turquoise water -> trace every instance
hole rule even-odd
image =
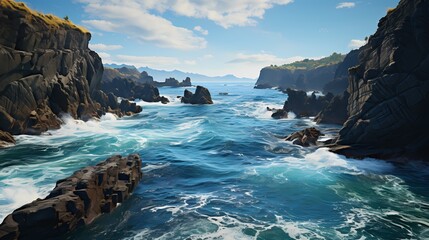
[[[114,154],[138,153],[142,156],[144,177],[131,198],[111,214],[102,216],[89,226],[67,237],[74,239],[429,239],[429,166],[422,163],[396,164],[372,159],[352,160],[330,153],[324,149],[302,148],[280,139],[292,132],[315,124],[309,120],[291,118],[280,120],[272,120],[266,106],[280,108],[286,98],[285,94],[272,90],[255,90],[252,83],[201,83],[211,91],[215,104],[208,106],[182,105],[175,97],[183,94],[184,89],[160,88],[161,94],[169,97],[173,102],[167,105],[138,102],[143,106],[143,112],[138,115],[117,120],[113,115],[107,115],[100,121],[80,122],[64,116],[65,124],[63,128],[43,136],[19,136],[17,146],[0,151],[0,220],[14,209],[38,197],[44,197],[54,186],[57,180],[66,177],[79,168],[96,163]],[[338,131],[338,126],[319,126],[329,135]],[[229,92],[229,96],[219,96],[218,92]]]

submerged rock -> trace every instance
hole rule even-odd
[[[211,95],[208,89],[204,87],[200,86],[197,86],[195,93],[196,94],[194,94],[188,90],[186,90],[184,91],[184,95],[181,100],[182,103],[195,104],[213,104],[213,102],[211,98]]]
[[[316,128],[312,127],[313,128],[307,128],[301,131],[296,132],[289,135],[285,140],[288,141],[293,141],[293,144],[298,145],[305,147],[307,147],[313,145],[317,145],[317,141],[321,135],[322,136],[324,135],[318,130]]]
[[[114,156],[94,166],[86,167],[76,172],[71,176],[57,182],[56,186],[48,196],[44,199],[38,199],[17,209],[11,214],[6,217],[0,227],[0,239],[60,239],[65,234],[81,226],[89,224],[96,218],[102,214],[111,212],[118,204],[126,200],[135,188],[142,177],[141,169],[142,165],[139,155],[129,155],[128,157]]]
[[[272,113],[271,117],[275,119],[283,119],[288,117],[288,112],[283,109],[272,109],[273,113]]]

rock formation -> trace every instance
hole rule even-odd
[[[360,49],[359,66],[350,70],[349,90],[350,94],[348,106],[349,118],[340,132],[337,144],[333,151],[354,157],[370,157],[385,158],[398,156],[417,157],[427,158],[429,146],[429,113],[428,109],[429,103],[429,1],[423,0],[401,0],[398,6],[379,21],[378,28],[375,34],[370,37],[368,43]]]
[[[334,79],[334,76],[339,63],[343,61],[344,57],[345,56],[335,53],[328,57],[318,60],[308,60],[308,59],[298,62],[277,67],[278,66],[272,66],[264,68],[261,71],[258,79],[254,88],[276,88],[282,90],[289,88],[293,88],[303,90],[317,90],[321,91],[326,84]]]
[[[100,57],[88,48],[88,43],[91,37],[90,33],[66,20],[50,15],[41,14],[27,8],[25,4],[7,0],[1,0],[0,5],[0,63],[0,124],[0,130],[15,134],[39,134],[44,131],[59,128],[61,123],[59,116],[65,112],[75,118],[86,119],[99,116],[98,104],[92,100],[91,93],[95,91],[99,85],[103,71],[103,67]]]
[[[211,98],[211,95],[208,89],[204,87],[200,86],[197,86],[195,93],[195,94],[187,90],[184,91],[184,95],[181,99],[182,104],[183,103],[194,104],[213,104],[213,102]]]
[[[165,104],[170,101],[166,98],[159,95],[159,89],[150,84],[143,84],[132,80],[127,78],[115,78],[111,81],[103,81],[101,85],[101,89],[105,92],[111,92],[117,96],[128,99],[132,100],[136,99],[140,99],[147,102],[161,102]]]
[[[305,147],[313,146],[317,145],[317,141],[319,137],[324,135],[320,132],[320,131],[313,127],[311,128],[307,128],[301,131],[296,132],[289,135],[285,140],[288,141],[293,141],[293,144],[298,145]]]
[[[184,81],[180,82],[174,78],[168,78],[163,82],[154,81],[153,77],[151,76],[145,71],[141,73],[134,67],[122,67],[114,69],[110,68],[106,68],[103,75],[102,82],[112,82],[116,78],[122,78],[122,79],[126,78],[135,81],[139,83],[148,84],[152,85],[156,87],[187,87],[192,86],[191,80],[188,76]]]
[[[342,95],[338,95],[334,96],[328,104],[328,105],[323,108],[318,114],[315,119],[315,120],[318,124],[323,123],[328,124],[332,124],[343,125],[348,118],[348,114],[347,109],[349,94],[346,90]]]
[[[285,101],[283,109],[287,112],[294,112],[297,117],[305,117],[316,116],[322,109],[326,107],[333,98],[333,94],[328,94],[325,96],[321,96],[317,97],[315,91],[309,97],[305,91],[294,90],[292,89],[288,89],[284,92],[288,95],[288,99]]]
[[[138,113],[142,111],[142,107],[137,105],[136,103],[132,103],[127,100],[123,99],[119,105],[118,101],[118,97],[114,95],[114,94],[110,92],[107,94],[105,93],[101,90],[95,90],[92,95],[92,99],[97,102],[100,106],[99,107],[99,115],[101,115],[105,112],[113,113],[114,114],[120,117],[124,115],[131,115],[135,113]]]
[[[0,130],[0,149],[14,144],[16,143],[14,138],[13,137],[10,133],[6,132]]]
[[[348,83],[349,73],[348,69],[354,67],[359,64],[358,63],[358,57],[360,52],[357,48],[357,50],[353,50],[346,55],[344,59],[338,66],[335,72],[335,74],[333,80],[327,83],[323,88],[323,92],[326,93],[332,93],[335,95],[339,95],[346,91],[348,87]]]
[[[283,119],[288,117],[288,112],[283,109],[272,109],[273,113],[272,113],[271,117],[275,119]]]
[[[56,186],[48,196],[44,199],[38,199],[17,209],[11,214],[6,217],[0,227],[0,239],[60,239],[65,234],[81,226],[89,224],[96,218],[102,214],[111,212],[120,203],[124,201],[128,198],[139,182],[142,177],[141,169],[142,165],[139,155],[131,155],[127,157],[115,156],[94,166],[86,167],[76,172],[71,176],[57,182]]]

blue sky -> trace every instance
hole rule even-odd
[[[200,73],[212,76],[232,74],[242,77],[257,78],[261,68],[273,64],[279,65],[306,58],[318,58],[329,55],[333,52],[346,53],[362,44],[365,37],[374,33],[379,19],[385,15],[388,8],[396,6],[400,0],[369,0],[349,1],[325,0],[148,0],[25,0],[30,7],[44,13],[51,13],[62,17],[67,15],[72,21],[89,29],[92,33],[91,48],[99,53],[105,63],[122,63],[167,70],[177,69],[184,71]]]

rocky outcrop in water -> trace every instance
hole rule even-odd
[[[63,235],[81,226],[89,224],[96,218],[102,214],[111,212],[119,204],[125,201],[130,195],[138,184],[142,177],[142,164],[139,155],[131,155],[127,157],[115,156],[94,166],[86,167],[76,172],[71,176],[57,182],[56,186],[48,196],[44,199],[38,199],[17,209],[11,214],[6,217],[0,227],[0,239],[61,239]]]
[[[346,55],[344,59],[338,66],[335,72],[335,74],[333,80],[327,83],[323,88],[323,92],[326,93],[331,93],[335,95],[341,95],[341,94],[348,89],[349,68],[355,67],[359,63],[358,61],[358,57],[360,52],[357,48],[357,50],[353,50]]]
[[[315,146],[317,145],[317,141],[321,135],[322,137],[323,135],[320,131],[313,127],[311,128],[307,128],[301,131],[296,132],[289,135],[285,140],[288,141],[292,141],[293,144],[302,146],[304,147]]]
[[[114,95],[132,100],[136,99],[140,99],[146,102],[161,102],[165,104],[170,101],[164,96],[160,96],[158,88],[150,84],[142,84],[127,78],[115,78],[111,81],[103,81],[101,85],[101,89],[105,92],[112,92]]]
[[[380,20],[377,32],[369,38],[369,42],[361,50],[358,66],[350,70],[349,90],[350,94],[348,106],[349,118],[340,132],[337,144],[333,151],[352,157],[372,157],[385,158],[398,156],[417,157],[427,158],[427,154],[429,147],[429,113],[428,109],[429,103],[429,1],[423,0],[401,0],[397,7]]]
[[[107,94],[100,90],[97,90],[93,92],[92,96],[93,100],[97,102],[100,106],[99,107],[99,113],[100,115],[106,112],[112,113],[120,117],[124,116],[125,115],[129,116],[142,111],[142,107],[125,99],[122,99],[120,104],[119,104],[117,95],[116,97],[112,92],[107,93]]]
[[[188,90],[186,90],[184,91],[184,95],[181,99],[182,104],[183,103],[192,104],[213,104],[213,102],[211,98],[211,95],[208,89],[204,87],[200,86],[197,86],[195,93],[196,94],[194,94]]]
[[[316,116],[321,110],[327,106],[334,96],[332,94],[328,94],[325,96],[316,96],[316,94],[314,91],[309,97],[305,91],[296,90],[288,89],[284,92],[288,95],[288,99],[285,101],[283,109],[288,112],[294,112],[297,117],[305,117]]]
[[[126,78],[135,81],[139,83],[148,84],[152,85],[156,87],[188,87],[192,86],[191,79],[188,77],[184,80],[180,82],[174,78],[168,78],[163,82],[154,81],[153,77],[151,76],[145,71],[141,73],[134,67],[123,67],[115,69],[110,68],[106,68],[102,80],[104,82],[112,82],[116,78]]]

